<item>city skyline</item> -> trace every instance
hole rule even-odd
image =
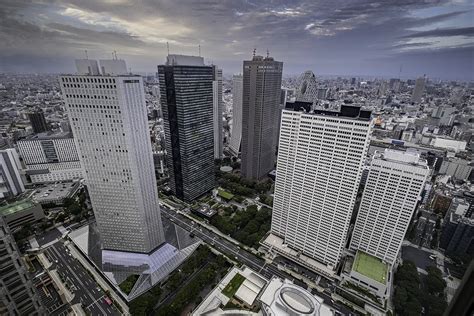
[[[425,74],[430,78],[473,80],[473,29],[472,25],[473,5],[464,1],[419,3],[408,1],[365,2],[355,1],[328,2],[324,1],[314,3],[309,1],[285,2],[198,2],[183,5],[165,2],[132,4],[124,1],[84,3],[66,1],[53,4],[2,0],[0,36],[8,45],[1,51],[0,72],[68,72],[73,58],[84,58],[86,49],[90,58],[105,59],[116,49],[119,56],[127,60],[133,72],[154,72],[155,65],[167,55],[167,42],[171,53],[198,55],[200,49],[207,62],[218,64],[226,74],[241,72],[241,61],[249,56],[255,47],[260,55],[269,50],[276,59],[285,62],[285,74],[295,74],[310,69],[317,75],[338,75],[404,77],[418,77]]]

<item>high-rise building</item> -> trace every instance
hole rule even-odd
[[[65,132],[55,133],[49,132],[43,133],[35,134],[18,141],[17,144],[20,155],[26,167],[26,173],[30,178],[32,183],[44,183],[62,181],[78,180],[84,177],[83,171],[77,149],[71,132]]]
[[[21,177],[20,173],[21,165],[18,154],[15,149],[5,149],[0,151],[0,198],[11,198],[25,191],[25,189]]]
[[[216,66],[213,66],[213,121],[214,143],[214,159],[221,159],[223,150],[223,129],[222,124],[223,114],[223,101],[222,88],[223,76],[222,69],[220,69]]]
[[[242,109],[242,163],[241,170],[242,174],[245,178],[258,180],[263,178],[274,168],[276,151],[275,144],[275,129],[279,127],[277,121],[279,112],[283,63],[276,61],[271,57],[254,56],[251,61],[244,61],[243,68],[243,86]]]
[[[24,265],[20,257],[19,251],[12,235],[8,227],[0,215],[0,260],[1,264],[0,277],[0,315],[46,315],[45,310],[37,294],[34,286],[28,274],[28,270]]]
[[[340,112],[318,110],[308,113],[284,110],[282,116],[271,228],[272,240],[280,239],[287,250],[302,254],[316,261],[328,274],[332,274],[338,263],[346,241],[349,225],[357,194],[370,141],[371,127],[370,111],[362,110],[358,107],[342,105]]]
[[[233,77],[232,95],[233,99],[232,120],[232,126],[231,137],[230,141],[229,148],[233,155],[237,156],[240,152],[242,135],[242,104],[243,82],[243,78],[241,74],[235,74]]]
[[[411,101],[416,103],[420,102],[424,92],[426,79],[425,77],[421,77],[416,80],[415,85],[414,87]]]
[[[29,112],[27,114],[34,133],[39,133],[46,132],[50,129],[45,119],[44,112],[40,109],[36,109]]]
[[[101,61],[102,76],[91,70],[99,69],[96,61],[89,60],[83,63],[78,63],[78,75],[60,75],[61,88],[74,138],[85,173],[85,178],[104,250],[141,253],[150,253],[165,241],[161,220],[148,125],[142,76],[128,74],[124,61],[119,60]]]
[[[211,190],[215,186],[214,165],[213,101],[213,84],[214,72],[212,66],[206,66],[202,57],[177,55],[168,55],[166,64],[158,66],[161,101],[164,119],[168,170],[170,174],[170,185],[172,190],[177,197],[186,201],[191,201]]]
[[[317,100],[318,90],[316,81],[316,77],[312,71],[308,70],[301,75],[298,80],[296,94],[296,101],[314,102]]]
[[[376,257],[391,265],[395,262],[410,222],[430,171],[426,161],[420,158],[419,153],[411,151],[406,152],[386,149],[383,153],[376,152],[372,159],[367,180],[360,205],[351,241],[350,248],[356,251],[359,250]]]

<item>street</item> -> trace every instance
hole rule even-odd
[[[285,279],[290,279],[297,285],[306,289],[307,285],[301,281],[294,278],[285,272],[279,270],[277,266],[278,262],[267,263],[262,259],[251,253],[250,253],[220,236],[207,228],[200,225],[196,222],[170,209],[163,204],[160,209],[162,215],[201,239],[205,242],[234,260],[246,265],[266,278],[270,279],[275,276]],[[336,309],[346,315],[350,314],[349,310],[339,305],[335,306],[329,294],[317,292],[316,294],[320,297],[324,299],[324,303],[334,309]]]
[[[91,313],[93,315],[120,315],[119,311],[113,306],[109,306],[105,301],[105,294],[95,281],[89,274],[85,268],[70,254],[68,249],[64,245],[62,241],[59,241],[52,245],[45,250],[46,255],[53,264],[52,269],[57,269],[58,272],[62,277],[70,286],[70,291],[74,294],[74,298],[70,305],[81,303],[84,310]]]

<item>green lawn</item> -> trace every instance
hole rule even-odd
[[[380,283],[382,284],[386,284],[387,269],[388,269],[387,265],[383,263],[380,259],[367,254],[361,251],[358,251],[353,265],[353,270]]]
[[[227,285],[223,290],[222,293],[227,296],[227,297],[232,298],[234,294],[235,294],[242,283],[244,282],[245,278],[245,277],[238,273],[237,273]]]
[[[218,195],[225,199],[226,200],[230,201],[234,196],[234,195],[229,192],[228,192],[224,190],[219,189],[218,191]]]

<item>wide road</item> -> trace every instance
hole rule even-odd
[[[72,256],[67,248],[61,240],[48,247],[45,251],[47,256],[51,262],[53,262],[51,269],[56,269],[58,272],[67,282],[71,286],[70,291],[74,294],[74,298],[70,305],[81,303],[84,310],[92,315],[120,315],[120,313],[114,306],[110,306],[104,301],[105,297],[105,294],[96,283],[92,276],[90,276],[86,269],[81,265],[79,261]]]
[[[212,231],[185,216],[170,209],[165,205],[161,205],[161,214],[173,222],[201,239],[205,242],[234,260],[244,264],[268,279],[270,279],[274,276],[284,279],[290,279],[296,284],[306,289],[306,284],[299,280],[295,279],[287,273],[278,269],[277,263],[273,262],[269,264],[262,259],[243,249]],[[339,305],[335,305],[332,301],[330,295],[318,292],[316,295],[324,299],[324,303],[334,309],[347,315],[349,314],[349,310]]]

